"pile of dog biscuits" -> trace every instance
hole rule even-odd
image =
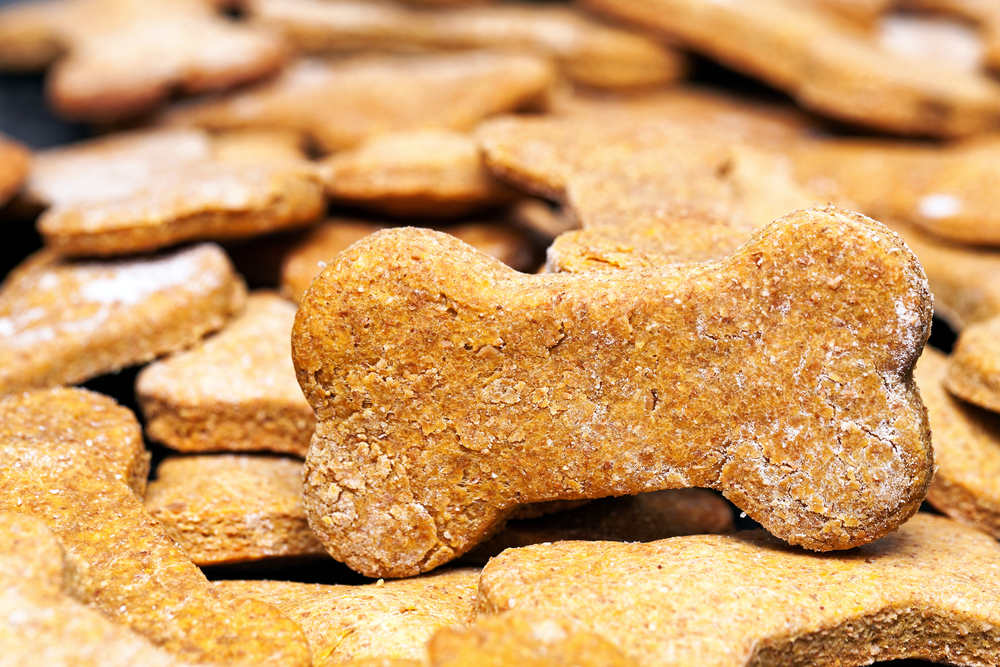
[[[29,255],[6,267],[0,293],[0,663],[22,665],[518,666],[863,665],[899,659],[976,666],[1000,662],[1000,312],[1000,8],[971,0],[157,0],[15,0],[0,4],[0,74],[44,79],[45,103],[55,118],[88,127],[89,139],[34,150],[0,135],[0,218]]]

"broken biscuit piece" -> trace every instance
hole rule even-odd
[[[0,70],[37,71],[55,61],[47,83],[47,94],[55,110],[66,119],[105,124],[152,111],[177,93],[189,94],[226,89],[276,73],[285,63],[288,49],[279,37],[266,30],[228,21],[204,0],[49,0],[12,4],[0,10]]]
[[[812,664],[868,665],[877,660],[912,658],[963,665],[994,664],[1000,657],[1000,641],[993,629],[1000,625],[1000,608],[992,588],[992,573],[1000,564],[1000,547],[991,537],[946,518],[921,513],[881,540],[848,552],[816,555],[785,545],[762,531],[673,538],[645,544],[594,542],[564,542],[505,551],[484,568],[479,591],[478,614],[533,613],[572,620],[580,631],[593,632],[618,646],[626,656],[643,665],[710,665],[740,667],[745,665]]]
[[[310,641],[314,666],[327,667],[352,660],[383,658],[404,659],[423,659],[427,640],[440,628],[469,623],[475,605],[479,574],[479,569],[456,569],[400,581],[382,582],[358,586],[309,584],[279,581],[216,581],[215,586],[234,595],[258,599],[273,605],[300,624]]]
[[[291,360],[289,339],[296,309],[294,304],[272,293],[259,292],[250,295],[245,310],[220,332],[193,348],[153,363],[142,370],[136,380],[136,395],[145,417],[147,436],[181,452],[231,451],[267,451],[304,456],[314,427],[314,416],[297,383]]]
[[[293,459],[236,455],[169,457],[160,463],[146,495],[145,504],[151,515],[158,520],[196,565],[201,566],[252,562],[270,558],[326,555],[325,551],[309,529],[301,499],[302,462]]]
[[[69,592],[115,622],[129,627],[155,644],[192,662],[244,663],[304,667],[309,664],[309,648],[298,626],[264,603],[231,596],[215,588],[144,508],[133,480],[144,477],[149,461],[139,425],[132,413],[105,396],[80,389],[59,388],[26,393],[0,398],[0,455],[9,464],[0,469],[0,511],[15,511],[39,518],[54,532],[76,573]]]
[[[74,261],[59,258],[49,250],[40,251],[15,268],[0,287],[0,331],[5,343],[0,349],[0,394],[80,382],[193,345],[204,335],[219,329],[244,306],[247,291],[222,249],[212,244],[202,244],[154,256],[112,261]]]
[[[376,135],[399,131],[438,128],[468,131],[488,115],[543,106],[555,76],[552,65],[533,56],[475,51],[455,54],[395,56],[365,55],[333,60],[305,60],[289,66],[278,78],[263,85],[216,99],[180,105],[162,118],[168,124],[197,126],[217,130],[255,127],[293,129],[325,153],[348,149]]]
[[[489,537],[517,504],[611,496],[693,486],[715,488],[784,541],[823,551],[865,544],[891,531],[918,509],[934,469],[925,412],[912,379],[912,368],[929,334],[932,302],[918,261],[895,234],[866,217],[831,207],[796,212],[776,221],[724,260],[642,271],[543,275],[519,274],[448,235],[413,228],[382,231],[355,244],[319,275],[301,302],[292,336],[293,358],[300,384],[318,419],[306,463],[304,500],[311,526],[333,557],[370,576],[404,576],[442,565]]]

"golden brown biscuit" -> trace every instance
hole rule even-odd
[[[507,548],[515,548],[537,543],[570,540],[583,540],[638,541],[645,542],[681,535],[730,532],[735,529],[731,506],[717,494],[701,489],[669,489],[639,495],[600,499],[589,503],[578,509],[548,514],[543,517],[509,521],[495,536],[476,547],[463,558],[467,561],[483,564]]]
[[[901,9],[910,10],[939,12],[974,22],[980,29],[983,40],[986,46],[986,56],[987,65],[994,70],[1000,70],[1000,6],[992,0],[895,0],[895,4]]]
[[[636,667],[637,663],[629,659],[613,644],[590,632],[582,632],[576,629],[576,623],[559,615],[525,614],[514,611],[481,619],[469,628],[444,628],[434,635],[427,646],[432,667],[575,667]]]
[[[912,60],[920,59],[941,65],[945,65],[971,72],[983,71],[985,48],[975,29],[964,22],[949,17],[904,13],[892,13],[882,18],[877,25],[876,39],[882,48],[900,57]]]
[[[901,236],[920,261],[927,275],[929,286],[934,296],[935,314],[946,322],[954,331],[959,332],[965,327],[1000,314],[1000,252],[993,248],[969,246],[948,242],[927,234],[913,226],[887,220],[886,224]]]
[[[148,437],[183,452],[228,451],[268,451],[305,456],[314,426],[314,416],[296,381],[290,355],[290,334],[296,310],[295,305],[273,293],[259,292],[249,296],[246,309],[220,332],[194,348],[153,363],[142,370],[136,379],[136,394],[144,415]]]
[[[269,558],[325,555],[325,551],[309,529],[301,500],[302,462],[292,459],[235,455],[168,457],[157,466],[155,481],[150,482],[145,501],[146,508],[197,566],[251,562]]]
[[[237,238],[301,226],[318,218],[324,210],[322,185],[314,167],[304,160],[276,159],[273,140],[269,150],[260,137],[231,137],[214,146],[205,134],[187,130],[169,130],[100,139],[50,151],[41,158],[28,190],[30,199],[54,204],[38,219],[38,228],[48,245],[65,255],[117,255],[158,249],[187,241]],[[152,149],[175,142],[161,159]],[[291,156],[291,149],[277,142],[283,156]]]
[[[0,133],[0,208],[4,205],[22,186],[28,174],[31,157],[30,152],[19,144],[9,140]]]
[[[308,646],[298,626],[268,605],[232,596],[214,588],[144,508],[137,489],[128,483],[149,465],[139,426],[131,412],[107,397],[83,390],[59,388],[0,398],[0,454],[6,463],[0,471],[0,511],[14,511],[38,517],[52,530],[79,576],[72,581],[71,593],[112,620],[131,628],[160,647],[191,661],[243,662],[287,666],[309,664]]]
[[[139,664],[155,667],[177,667],[188,664],[157,648],[128,629],[109,620],[104,615],[72,598],[67,592],[73,590],[75,580],[79,575],[65,559],[57,539],[40,520],[21,514],[5,512],[0,514],[0,641],[5,665],[47,664],[80,667],[132,667]]]
[[[993,665],[1000,657],[1000,643],[994,630],[1000,623],[1000,608],[992,587],[993,573],[1000,564],[1000,548],[991,537],[943,517],[920,513],[894,533],[854,551],[819,556],[785,545],[760,530],[724,536],[687,536],[645,544],[566,542],[509,550],[484,567],[479,592],[479,614],[518,610],[573,620],[579,630],[596,633],[618,646],[628,657],[643,665],[710,665],[725,666],[795,664],[851,666],[910,657],[962,665]]]
[[[1000,316],[996,316],[966,327],[959,335],[950,358],[949,368],[945,383],[949,391],[961,399],[995,412],[1000,412],[1000,343]]]
[[[437,218],[460,217],[480,210],[512,201],[518,195],[514,189],[495,179],[482,163],[476,142],[468,135],[453,131],[432,129],[389,134],[369,140],[356,149],[335,154],[324,162],[323,171],[327,194],[335,202],[396,216]]]
[[[251,127],[291,128],[327,153],[352,147],[367,139],[384,133],[431,128],[470,130],[481,118],[503,112],[540,106],[554,80],[554,70],[547,62],[530,56],[481,52],[444,55],[401,56],[361,56],[330,61],[310,60],[294,64],[272,82],[216,100],[180,106],[163,118],[167,123],[199,126],[218,130]]]
[[[47,83],[48,96],[56,111],[65,118],[89,122],[108,122],[152,111],[177,93],[188,94],[225,89],[267,76],[279,70],[286,60],[286,47],[281,39],[267,31],[227,21],[203,0],[47,0],[43,2],[21,2],[0,10],[0,69],[27,71],[40,70],[56,60]]]
[[[1000,538],[1000,489],[995,481],[1000,477],[1000,417],[955,399],[943,387],[948,371],[948,358],[929,346],[924,352],[915,370],[915,377],[928,410],[928,416],[934,436],[935,461],[938,467],[928,492],[927,499],[938,510],[961,522]]]
[[[997,152],[1000,148],[1000,135],[990,134],[949,146],[928,145],[910,142],[843,139],[800,143],[789,150],[798,179],[820,185],[831,181],[865,213],[878,218],[883,217],[905,221],[941,238],[976,245],[1000,244],[1000,209],[995,193],[1000,191],[1000,174],[996,162]]]
[[[334,218],[314,228],[303,240],[288,252],[282,266],[282,295],[298,303],[311,283],[335,256],[357,241],[387,226],[385,225],[356,220]],[[525,237],[509,226],[495,222],[472,222],[441,229],[505,263],[516,270],[528,270],[531,266],[534,254]]]
[[[900,0],[808,0],[809,3],[832,14],[845,19],[862,28],[872,28],[879,18],[893,7]]]
[[[675,39],[684,45],[791,94],[803,107],[834,118],[894,133],[935,136],[968,136],[1000,125],[1000,86],[987,76],[925,61],[904,59],[880,49],[874,41],[855,30],[830,20],[823,10],[795,0],[758,0],[752,3],[697,0],[584,0],[585,7]]]
[[[516,226],[530,230],[544,239],[553,240],[561,234],[578,228],[578,222],[563,214],[561,210],[555,209],[544,201],[532,198],[523,198],[514,203],[511,208],[509,215],[511,222]]]
[[[423,659],[425,642],[440,628],[469,622],[474,607],[479,576],[479,569],[457,569],[420,577],[358,586],[307,584],[279,581],[216,581],[215,586],[234,595],[258,599],[273,605],[300,624],[310,641],[314,666],[322,667],[365,658],[390,658]]]
[[[301,303],[291,339],[299,383],[318,417],[306,464],[304,499],[311,526],[333,557],[370,576],[401,576],[435,568],[487,538],[517,504],[560,499],[594,498],[689,486],[714,487],[784,540],[818,550],[847,548],[879,538],[913,515],[927,490],[933,465],[927,423],[910,371],[929,334],[932,304],[920,264],[895,234],[865,217],[830,207],[796,212],[774,222],[724,261],[645,271],[544,275],[519,274],[447,235],[416,229],[386,230],[355,244],[319,275]]]
[[[251,4],[252,14],[259,23],[278,29],[297,47],[311,53],[354,51],[364,49],[387,51],[445,51],[478,48],[498,48],[555,59],[568,78],[578,83],[599,88],[620,89],[660,85],[677,80],[685,73],[685,60],[679,53],[647,37],[601,24],[575,8],[511,2],[477,7],[429,11],[411,9],[393,3],[352,0],[255,0]]]
[[[190,346],[206,334],[221,328],[232,315],[242,310],[246,297],[245,287],[222,250],[213,244],[203,244],[149,257],[111,261],[63,261],[47,250],[33,255],[9,275],[0,288],[0,335],[5,343],[0,349],[0,395],[32,388],[77,383]]]

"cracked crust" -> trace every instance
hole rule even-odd
[[[304,298],[293,331],[293,357],[300,383],[319,420],[306,463],[304,500],[312,528],[333,556],[369,576],[403,576],[435,568],[489,536],[517,504],[626,494],[690,486],[715,487],[781,539],[816,550],[844,549],[869,542],[892,530],[916,511],[931,479],[932,455],[925,412],[912,378],[912,368],[930,332],[931,298],[919,263],[894,233],[865,217],[831,207],[791,213],[756,235],[732,256],[716,262],[646,271],[529,276],[513,272],[449,237],[426,230],[398,229],[379,233],[353,246],[320,275]]]

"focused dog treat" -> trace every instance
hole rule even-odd
[[[151,364],[141,371],[136,381],[136,393],[146,420],[147,436],[182,452],[227,451],[270,451],[305,456],[314,426],[314,416],[297,383],[291,361],[289,338],[296,310],[293,304],[274,294],[261,292],[250,295],[246,309],[222,331],[196,347]]]
[[[517,610],[574,619],[579,630],[596,633],[618,646],[628,657],[642,664],[712,665],[783,664],[825,664],[858,665],[910,657],[963,665],[993,664],[998,658],[1000,642],[995,631],[1000,615],[989,574],[1000,564],[1000,548],[991,537],[942,517],[920,513],[894,533],[851,552],[817,556],[783,544],[763,532],[739,533],[729,536],[687,536],[646,544],[567,542],[511,550],[494,559],[483,571],[478,604],[479,614]]]
[[[157,467],[155,480],[150,482],[145,501],[146,507],[197,566],[251,562],[269,558],[326,555],[325,551],[309,529],[301,500],[302,463],[293,459],[231,455],[168,457]]]
[[[3,648],[5,663],[26,665],[36,664],[41,656],[49,663],[77,667],[130,667],[139,663],[156,667],[179,667],[184,664],[177,657],[153,647],[144,639],[69,596],[64,589],[71,589],[78,574],[64,559],[62,550],[56,538],[39,519],[16,513],[0,513],[0,599],[0,644]]]
[[[507,548],[515,548],[538,543],[571,540],[651,541],[680,535],[722,533],[735,530],[731,507],[726,501],[711,492],[701,489],[669,489],[640,495],[601,499],[588,503],[581,508],[549,514],[541,517],[509,522],[493,537],[476,547],[464,557],[466,561],[483,564]]]
[[[30,159],[31,159],[29,151],[18,144],[0,135],[0,208],[4,205],[22,186],[29,172]]]
[[[897,236],[865,217],[831,208],[795,212],[773,223],[730,257],[717,262],[658,270],[541,276],[518,274],[450,237],[425,230],[405,229],[380,232],[353,246],[313,282],[297,313],[292,342],[297,376],[318,421],[306,463],[304,501],[312,528],[333,556],[369,576],[401,576],[435,568],[483,541],[517,504],[610,496],[689,486],[714,487],[784,540],[820,551],[858,546],[886,534],[915,512],[931,479],[932,459],[927,423],[910,371],[929,333],[931,303],[922,269]]]
[[[689,47],[791,94],[801,106],[838,119],[896,133],[938,136],[964,136],[996,128],[1000,116],[1000,87],[987,76],[920,60],[909,60],[881,50],[873,40],[837,23],[809,4],[790,0],[767,0],[750,4],[701,0],[585,0],[584,6],[674,38]]]
[[[801,143],[788,152],[794,158],[796,175],[802,180],[831,181],[866,214],[908,222],[937,236],[970,244],[987,245],[1000,243],[1000,209],[996,196],[1000,173],[996,161],[1000,138],[994,135],[987,135],[949,146],[931,146],[909,142],[844,139]]]
[[[949,391],[958,397],[994,412],[1000,412],[1000,346],[997,341],[1000,333],[1000,315],[964,328],[957,339],[951,356],[945,384]]]
[[[948,358],[932,348],[926,348],[918,364],[915,374],[934,434],[935,459],[938,467],[926,498],[934,507],[953,518],[996,536],[1000,536],[1000,493],[996,481],[1000,468],[1000,418],[984,410],[965,404],[949,395],[943,384],[948,372]]]
[[[222,250],[208,243],[159,255],[118,261],[63,261],[49,251],[39,251],[11,273],[0,288],[0,331],[5,342],[0,348],[0,394],[31,388],[77,383],[190,346],[207,334],[220,328],[245,305],[246,289]]]
[[[61,388],[0,398],[0,450],[7,465],[0,469],[0,511],[16,511],[40,518],[53,531],[78,574],[70,591],[77,598],[171,652],[193,661],[243,662],[277,665],[309,665],[308,646],[298,626],[267,605],[233,596],[215,589],[143,507],[140,494],[148,464],[148,454],[144,451],[139,426],[132,414],[108,397],[82,390]]]
[[[352,151],[337,153],[326,160],[323,169],[327,193],[334,202],[399,216],[436,218],[457,217],[511,201],[518,195],[515,190],[497,180],[483,165],[475,141],[468,135],[448,130],[424,130],[390,134],[369,141]]]
[[[366,658],[396,658],[419,659],[424,658],[424,645],[439,628],[469,622],[474,607],[479,576],[479,569],[457,569],[426,576],[391,582],[379,582],[360,586],[307,584],[278,581],[216,581],[216,586],[235,595],[255,598],[272,604],[300,624],[310,641],[314,666],[318,667]]]
[[[575,622],[557,615],[525,614],[514,611],[497,616],[481,619],[473,626],[466,628],[444,628],[434,635],[427,647],[432,667],[459,667],[467,665],[482,665],[486,667],[500,667],[506,665],[520,665],[526,667],[632,667],[638,664],[625,657],[617,647],[593,633],[577,631]]]
[[[388,132],[434,128],[469,130],[485,116],[542,105],[556,73],[548,62],[530,56],[484,52],[471,52],[445,55],[391,56],[363,56],[329,61],[311,60],[295,63],[274,81],[216,100],[188,104],[164,116],[167,123],[195,125],[217,130],[250,127],[288,128],[296,130],[326,153],[350,148],[371,137]]]
[[[64,117],[90,122],[108,122],[151,111],[178,92],[188,94],[228,88],[275,73],[286,61],[286,46],[272,33],[226,21],[207,3],[200,0],[48,0],[44,2],[21,2],[0,11],[0,70],[37,71],[56,61],[47,83],[50,104]]]
[[[588,86],[613,89],[660,85],[679,79],[685,72],[685,61],[679,53],[646,37],[604,25],[571,7],[508,2],[478,7],[432,11],[412,10],[399,5],[342,0],[329,2],[320,0],[256,0],[251,4],[253,16],[261,23],[278,28],[292,43],[309,52],[352,51],[360,49],[387,51],[457,50],[475,48],[497,48],[554,58],[569,79]]]

